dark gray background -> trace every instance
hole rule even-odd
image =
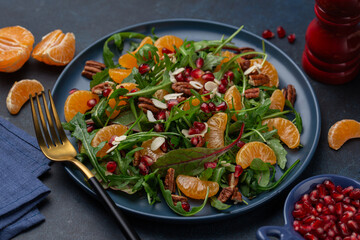
[[[282,25],[288,33],[296,33],[296,42],[291,45],[284,39],[275,38],[270,41],[280,48],[301,67],[301,57],[305,42],[305,33],[308,25],[315,16],[313,9],[314,1],[307,0],[301,1],[297,0],[287,1],[282,0],[264,1],[259,0],[199,1],[72,1],[41,0],[6,1],[1,0],[0,5],[0,28],[8,26],[20,25],[30,30],[35,37],[35,43],[39,42],[42,36],[56,29],[61,29],[65,32],[73,32],[76,37],[76,54],[81,51],[96,40],[109,33],[127,26],[151,20],[171,18],[192,18],[212,20],[236,26],[245,25],[245,29],[259,35],[267,28],[276,31],[277,25]],[[47,220],[38,226],[17,236],[16,239],[123,239],[122,234],[112,219],[99,203],[79,188],[66,173],[61,164],[52,164],[51,171],[40,178],[53,191],[40,205],[40,210]],[[360,140],[353,140],[347,143],[338,151],[331,150],[327,144],[327,132],[331,125],[337,121],[346,118],[360,120],[360,76],[353,81],[341,86],[324,85],[309,79],[318,99],[321,110],[322,124],[320,141],[313,160],[298,181],[313,175],[325,173],[335,173],[359,179]],[[161,223],[129,216],[130,220],[143,239],[255,239],[255,230],[264,225],[283,225],[282,209],[286,193],[255,211],[242,216],[219,222],[189,225]],[[51,89],[63,69],[62,67],[52,67],[31,59],[18,71],[10,74],[0,73],[0,116],[8,120],[33,135],[34,131],[32,126],[30,108],[27,103],[17,116],[9,115],[5,104],[7,93],[15,81],[27,78],[40,80],[46,89]]]

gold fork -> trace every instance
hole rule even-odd
[[[140,239],[139,237],[133,228],[128,222],[122,212],[118,209],[113,201],[89,169],[83,164],[75,158],[77,154],[76,150],[68,139],[64,131],[49,89],[48,91],[52,115],[49,110],[46,99],[45,93],[37,94],[35,96],[41,124],[39,124],[38,116],[34,105],[33,98],[30,94],[29,98],[31,103],[32,116],[37,139],[40,148],[46,157],[54,161],[67,161],[72,163],[80,169],[86,177],[89,183],[100,198],[105,206],[113,215],[120,225],[121,230],[127,239]],[[46,115],[46,119],[45,119],[39,98],[39,96],[43,98],[43,103]],[[52,118],[53,117],[56,127],[56,131]]]

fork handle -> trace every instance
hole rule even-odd
[[[113,215],[116,219],[120,226],[120,228],[126,239],[133,240],[140,240],[140,238],[134,229],[129,223],[126,219],[122,212],[118,209],[113,201],[107,193],[99,182],[95,177],[92,177],[87,180],[100,198],[102,202],[105,206]]]

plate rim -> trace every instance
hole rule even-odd
[[[312,87],[307,77],[297,64],[283,51],[272,43],[247,30],[243,29],[241,31],[258,39],[264,41],[278,52],[289,61],[290,64],[294,66],[303,79],[309,90],[309,93],[314,101],[316,119],[318,119],[315,127],[316,131],[315,135],[315,139],[309,149],[309,153],[298,171],[294,174],[287,177],[289,183],[285,185],[282,185],[275,189],[267,196],[260,201],[254,203],[249,207],[240,211],[233,211],[230,213],[219,212],[217,215],[184,217],[175,215],[173,216],[163,216],[149,213],[145,213],[138,210],[122,206],[115,202],[118,207],[128,213],[133,213],[140,217],[163,221],[180,222],[204,222],[224,219],[243,214],[255,210],[257,207],[267,203],[272,200],[282,192],[293,184],[296,179],[304,172],[314,155],[320,138],[321,126],[321,117],[319,103]],[[61,80],[73,63],[92,47],[108,38],[114,34],[138,27],[147,26],[153,24],[186,22],[187,23],[195,22],[196,23],[202,23],[211,25],[215,25],[219,27],[231,28],[235,31],[239,28],[233,25],[232,25],[210,20],[187,18],[171,18],[167,19],[153,20],[139,23],[121,28],[102,37],[92,43],[78,54],[63,70],[57,79],[52,89],[51,93],[53,94],[60,84]],[[65,170],[75,181],[78,184],[88,193],[97,199],[95,192],[90,189],[86,183],[78,179],[69,167],[69,164],[64,164]]]

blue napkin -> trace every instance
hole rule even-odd
[[[0,239],[9,239],[21,232],[44,220],[44,218],[40,213],[36,207],[39,202],[49,194],[50,190],[37,178],[49,169],[49,161],[42,153],[38,147],[36,139],[4,119],[0,118]]]

